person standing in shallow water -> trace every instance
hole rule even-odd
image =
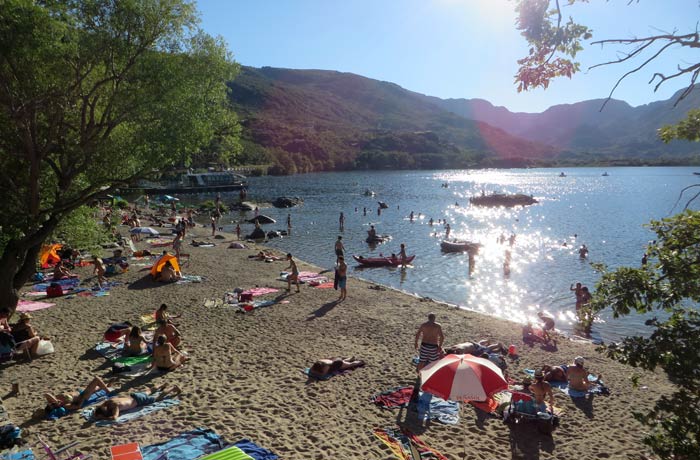
[[[345,250],[344,246],[342,242],[342,236],[338,236],[338,237],[335,243],[335,247],[336,261],[336,265],[338,265],[340,260],[344,257],[344,250]]]
[[[339,221],[339,227],[340,231],[343,231],[344,229],[344,224],[345,220],[344,213],[342,212],[340,212]]]

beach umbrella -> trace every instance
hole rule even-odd
[[[135,227],[131,229],[130,228],[130,233],[135,234],[140,234],[156,236],[160,235],[158,231],[150,227]]]
[[[464,355],[448,354],[442,358],[427,365],[420,371],[422,384],[421,389],[446,400],[461,401],[484,401],[489,396],[497,392],[509,388],[500,368],[488,359],[480,358],[468,354]]]

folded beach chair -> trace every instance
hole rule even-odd
[[[71,454],[70,450],[80,443],[78,442],[74,442],[58,449],[54,451],[38,434],[37,436],[38,440],[45,452],[47,456],[48,460],[85,460],[91,458],[91,456],[86,456],[81,453],[75,453]]]
[[[124,444],[110,447],[110,451],[112,460],[144,460],[138,443],[127,443],[129,444]]]

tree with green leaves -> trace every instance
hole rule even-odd
[[[3,184],[3,198],[0,202],[0,307],[16,308],[19,288],[32,276],[41,245],[73,211],[114,189],[169,166],[187,164],[189,157],[217,142],[235,152],[236,119],[228,104],[226,84],[239,70],[223,42],[200,31],[195,5],[187,0],[4,0],[0,9],[0,179]]]
[[[601,265],[594,265],[601,274],[590,307],[593,313],[610,307],[615,317],[624,316],[634,312],[657,315],[645,323],[652,329],[650,335],[626,337],[622,342],[601,347],[607,355],[624,363],[652,371],[660,366],[679,389],[672,394],[662,395],[649,413],[635,412],[634,417],[650,429],[643,440],[663,459],[686,460],[700,458],[700,329],[700,312],[696,309],[700,299],[700,212],[687,210],[681,214],[649,224],[658,238],[648,246],[646,263],[638,267],[620,267],[612,271]],[[570,77],[580,69],[575,55],[583,49],[582,41],[592,38],[591,30],[569,18],[564,22],[560,0],[516,0],[518,17],[517,26],[530,45],[528,56],[518,61],[520,68],[515,78],[520,91],[538,87],[547,88],[551,79],[563,76]],[[700,48],[700,36],[696,30],[686,33],[660,33],[652,36],[602,40],[591,43],[603,45],[613,44],[630,46],[632,50],[615,60],[601,63],[597,66],[635,62],[637,66],[622,75],[612,88],[608,100],[627,77],[652,65],[658,57],[672,48]],[[659,137],[666,142],[676,139],[700,141],[700,110],[690,110],[685,120],[674,126],[667,126],[659,128]],[[671,73],[654,72],[650,81],[656,90],[667,81],[682,77],[688,77],[688,85],[678,98],[677,103],[691,92],[700,73],[700,62],[682,63]],[[584,3],[588,0],[568,0],[566,4]]]
[[[577,53],[583,49],[583,43],[593,37],[593,32],[588,26],[578,23],[571,17],[565,19],[562,10],[562,4],[568,6],[578,3],[588,3],[588,0],[515,0],[517,17],[516,26],[530,46],[528,55],[518,61],[519,68],[515,77],[519,92],[540,87],[546,89],[555,77],[571,77],[580,70],[580,63],[576,61]],[[591,66],[589,70],[598,67],[619,64],[633,64],[634,68],[622,74],[611,89],[606,103],[627,77],[652,67],[659,56],[668,54],[678,49],[700,49],[700,33],[693,22],[694,30],[667,33],[663,32],[642,37],[620,38],[609,38],[593,41],[589,44],[603,46],[620,45],[628,48],[629,52],[619,54],[619,58]],[[686,77],[689,82],[676,101],[676,105],[691,93],[700,74],[700,59],[696,62],[681,62],[671,72],[653,71],[649,82],[655,91],[668,81]],[[696,141],[700,140],[700,111],[691,109],[686,119],[677,125],[660,127],[658,135],[665,143],[677,139]],[[627,0],[629,4],[639,1]]]
[[[647,314],[654,313],[661,316],[645,321],[654,330],[648,337],[634,336],[624,338],[621,342],[602,347],[608,356],[631,365],[652,371],[660,366],[680,390],[672,394],[662,396],[650,413],[634,413],[636,419],[651,428],[644,440],[662,459],[683,459],[700,458],[700,331],[700,312],[691,305],[700,303],[700,211],[686,211],[681,214],[659,221],[653,221],[650,226],[658,238],[647,247],[647,263],[639,267],[623,267],[610,271],[600,264],[596,268],[603,274],[596,286],[593,302],[593,311],[611,308],[615,317],[627,315],[634,311]]]

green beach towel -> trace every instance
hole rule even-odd
[[[235,446],[233,446],[226,449],[199,458],[199,460],[254,460],[253,458],[244,452],[239,448]]]
[[[128,357],[123,357],[115,358],[112,362],[123,364],[127,366],[134,366],[139,364],[148,363],[152,361],[152,355],[140,355],[142,356]]]

